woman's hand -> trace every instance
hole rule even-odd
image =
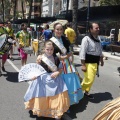
[[[82,65],[81,70],[84,72],[88,71],[87,70],[86,66],[84,65]]]
[[[67,54],[68,58],[74,54],[71,52]]]
[[[39,55],[36,60],[36,63],[39,64],[41,63],[42,56],[40,55]]]
[[[57,72],[53,72],[51,75],[51,78],[55,78],[54,79],[59,76],[60,72],[59,71],[55,71]]]
[[[61,60],[67,59],[71,56],[72,58],[73,54],[72,52],[68,53],[67,55],[63,56],[62,55],[58,58]]]
[[[34,76],[31,80],[34,80],[38,78]]]

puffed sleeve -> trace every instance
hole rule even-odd
[[[87,54],[88,44],[88,40],[86,36],[82,39],[82,42],[81,47],[79,52],[79,56],[81,60],[85,60],[86,52]]]

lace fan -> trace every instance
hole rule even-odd
[[[19,70],[18,80],[19,82],[28,81],[32,79],[33,77],[37,77],[41,75],[42,74],[46,73],[46,70],[40,65],[36,63],[30,63],[28,64],[27,64],[21,68],[20,72]]]

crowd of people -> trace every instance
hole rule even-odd
[[[72,28],[68,22],[67,26],[67,30],[66,28],[65,32],[61,23],[55,23],[54,25],[54,29],[53,31],[49,30],[49,25],[46,25],[45,29],[41,37],[45,37],[43,54],[38,56],[36,60],[36,64],[38,64],[43,67],[46,71],[46,73],[38,77],[34,76],[31,78],[32,82],[28,88],[28,89],[24,97],[25,105],[25,109],[27,109],[32,110],[34,115],[55,118],[56,120],[60,120],[62,116],[65,112],[68,112],[70,105],[78,104],[79,102],[84,96],[90,98],[88,99],[93,99],[95,98],[89,94],[91,93],[89,93],[95,78],[95,76],[99,66],[100,62],[102,67],[104,64],[101,44],[98,38],[99,32],[99,27],[98,23],[91,23],[89,27],[89,35],[85,36],[82,41],[81,48],[79,56],[81,61],[82,66],[81,68],[84,73],[84,78],[82,79],[78,73],[73,63],[74,59],[73,54],[73,45],[75,41],[76,37],[76,33],[75,32]],[[31,36],[29,32],[27,30],[27,26],[23,23],[21,26],[21,30],[14,36],[16,40],[19,44],[19,48],[18,50],[21,57],[21,60],[22,66],[26,65],[27,61],[27,53],[25,53],[23,48],[31,45]],[[6,59],[2,59],[2,69],[3,71],[4,62],[5,64]],[[10,54],[9,58],[12,58],[12,54]],[[55,66],[54,69],[50,66]],[[8,31],[12,32],[12,29]],[[46,61],[43,61],[45,57]],[[1,29],[0,32],[2,31]],[[2,57],[3,58],[4,54]],[[50,62],[51,64],[48,63]]]

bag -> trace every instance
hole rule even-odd
[[[28,54],[32,54],[33,52],[33,48],[31,47],[25,47],[24,46],[23,51]]]

